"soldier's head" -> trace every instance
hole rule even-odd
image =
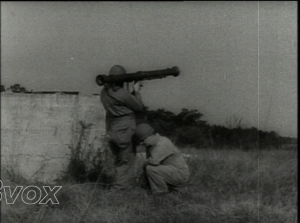
[[[126,71],[123,66],[117,65],[113,65],[115,66],[112,66],[109,72],[109,75],[119,75],[126,74]]]
[[[137,126],[135,132],[135,137],[137,141],[137,143],[142,145],[147,146],[145,147],[151,146],[155,143],[156,139],[156,133],[152,127],[149,124],[145,123],[144,123]]]
[[[110,77],[111,76],[114,76],[126,74],[126,71],[123,66],[117,65],[113,65],[115,66],[112,66],[109,72]],[[117,90],[119,87],[123,87],[124,83],[125,82],[115,82],[117,83],[113,83],[112,86],[113,90]]]

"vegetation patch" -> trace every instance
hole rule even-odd
[[[211,223],[221,222],[228,223],[260,222],[261,223],[278,222],[293,223],[297,221],[297,150],[253,151],[221,150],[206,149],[197,151],[197,156],[191,156],[187,161],[191,171],[190,182],[177,193],[159,197],[148,195],[146,190],[139,188],[135,188],[125,191],[113,191],[103,187],[99,187],[97,182],[86,181],[81,183],[66,181],[61,182],[62,190],[58,192],[59,205],[52,206],[44,205],[26,205],[20,202],[9,206],[2,201],[2,221],[8,223],[29,222],[58,223],[72,222],[107,223],[139,223],[143,222],[158,223],[206,222]]]

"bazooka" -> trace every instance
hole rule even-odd
[[[163,70],[149,71],[139,71],[135,73],[131,73],[119,75],[108,75],[98,75],[96,78],[96,83],[100,86],[102,86],[109,83],[128,82],[135,82],[145,80],[159,79],[164,78],[168,76],[172,76],[176,77],[180,74],[179,68],[175,66],[176,67],[168,68]]]

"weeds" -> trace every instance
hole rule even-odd
[[[78,140],[75,146],[71,146],[69,147],[71,151],[70,161],[68,165],[67,170],[65,174],[65,179],[70,179],[78,183],[91,182],[96,182],[104,187],[110,187],[113,179],[114,174],[114,170],[113,163],[114,158],[109,148],[107,135],[103,135],[102,139],[97,139],[102,141],[102,147],[94,148],[93,145],[88,143],[89,130],[92,124],[86,124],[82,122],[79,122],[80,129],[78,135],[79,135]]]
[[[213,223],[221,222],[226,223],[261,223],[278,222],[291,223],[297,222],[297,160],[296,151],[276,151],[273,156],[274,151],[254,152],[226,150],[198,150],[198,155],[187,159],[191,174],[190,182],[177,193],[159,197],[148,196],[146,191],[140,188],[124,191],[111,191],[95,186],[96,184],[87,181],[79,184],[74,184],[69,181],[62,184],[63,188],[58,194],[59,205],[55,207],[35,206],[27,206],[19,204],[2,209],[2,221],[6,223],[32,222],[55,223],[75,222],[104,223],[178,223],[187,222],[196,223],[200,222]]]

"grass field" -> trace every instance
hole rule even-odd
[[[2,200],[2,223],[33,223],[37,222],[50,223],[75,223],[79,222],[94,223],[140,223],[144,222],[159,223],[203,222],[208,223],[244,223],[248,222],[271,223],[297,223],[297,150],[252,151],[224,150],[188,150],[184,151],[197,155],[187,159],[191,172],[190,183],[176,194],[171,194],[161,197],[155,197],[147,195],[147,191],[137,188],[123,192],[102,189],[94,184],[73,184],[65,182],[57,196],[60,204],[53,207],[46,205],[26,205],[19,200],[14,205],[8,205]],[[3,178],[4,185],[20,185],[20,182],[16,182]],[[23,186],[35,183],[22,181]]]

